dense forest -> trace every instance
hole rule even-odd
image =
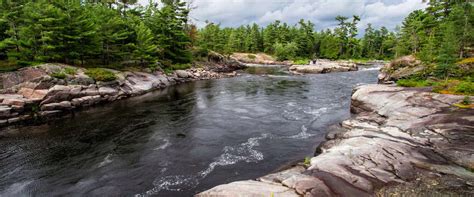
[[[19,65],[28,65],[39,62],[58,62],[75,65],[122,68],[129,66],[169,66],[188,63],[212,50],[225,54],[236,52],[263,52],[274,55],[281,60],[291,60],[317,58],[340,59],[389,59],[414,53],[425,62],[437,62],[446,69],[455,62],[466,57],[472,52],[474,13],[470,1],[430,0],[428,9],[413,11],[394,32],[384,27],[376,28],[369,24],[365,29],[364,35],[359,35],[357,25],[360,20],[359,16],[338,16],[334,19],[338,24],[336,28],[319,31],[315,31],[317,24],[302,19],[298,24],[292,25],[278,21],[263,27],[256,24],[240,26],[235,28],[223,27],[216,23],[208,22],[206,26],[199,29],[189,21],[190,6],[182,0],[171,0],[151,1],[148,6],[137,5],[137,0],[41,0],[35,1],[23,0],[7,1],[0,3],[0,60]]]

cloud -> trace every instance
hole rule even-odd
[[[359,29],[363,30],[369,22],[375,27],[385,26],[390,29],[394,29],[396,25],[399,25],[408,14],[414,10],[419,9],[424,9],[427,5],[420,0],[321,0],[193,0],[193,5],[197,7],[191,12],[191,16],[194,22],[199,26],[205,25],[205,21],[209,21],[220,24],[225,27],[234,27],[251,23],[256,23],[260,25],[266,25],[276,20],[294,24],[301,19],[311,20],[315,25],[318,30],[329,28],[333,28],[337,23],[334,19],[337,15],[341,15],[349,17],[356,15],[362,16],[359,25]],[[140,0],[142,4],[149,0]]]

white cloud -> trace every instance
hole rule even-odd
[[[265,25],[276,20],[280,20],[288,23],[293,24],[301,19],[312,20],[318,30],[335,27],[336,23],[334,19],[336,15],[341,15],[349,17],[353,15],[359,15],[362,19],[359,25],[360,30],[365,28],[368,23],[372,23],[376,27],[386,26],[387,28],[392,29],[401,22],[413,10],[426,8],[426,4],[419,0],[318,0],[191,0],[197,8],[191,12],[191,16],[194,22],[199,26],[203,26],[206,20],[217,23],[219,23],[223,26],[228,26],[233,27],[254,22],[261,25]],[[142,4],[148,2],[148,0],[139,0]]]

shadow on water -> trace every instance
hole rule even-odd
[[[236,78],[202,81],[175,86],[145,95],[78,112],[72,117],[62,119],[38,126],[9,128],[0,132],[0,196],[131,196],[135,195],[188,196],[220,184],[232,181],[258,177],[270,172],[284,164],[313,154],[315,146],[323,140],[326,127],[349,117],[350,93],[357,83],[376,83],[376,71],[357,72],[320,75],[296,76],[265,74],[261,76],[246,74]]]

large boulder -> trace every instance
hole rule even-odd
[[[400,79],[409,77],[418,74],[426,69],[426,66],[422,64],[422,62],[412,55],[408,55],[410,56],[405,56],[398,58],[383,66],[378,77],[379,83],[392,83]]]
[[[175,72],[178,77],[181,78],[189,78],[193,75],[188,72],[184,70],[176,70]]]

